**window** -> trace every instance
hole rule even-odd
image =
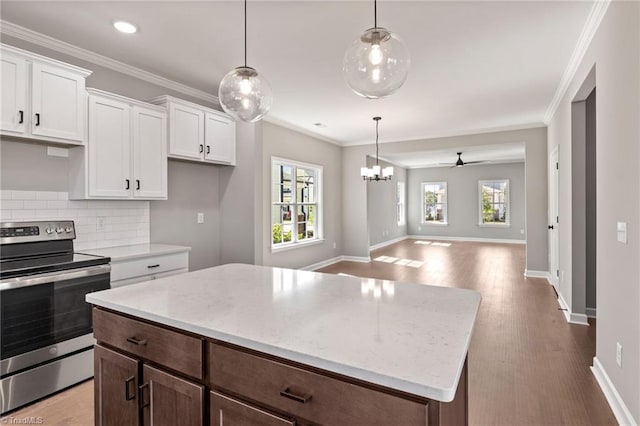
[[[447,224],[447,182],[427,182],[421,184],[423,201],[422,222],[424,224]]]
[[[404,226],[406,223],[406,214],[405,205],[406,201],[405,182],[397,182],[397,222],[398,226]]]
[[[509,216],[510,212],[509,203],[509,181],[504,178],[499,180],[483,180],[479,181],[479,198],[480,202],[479,209],[480,225],[491,226],[509,226],[510,220]]]
[[[271,227],[272,249],[294,247],[298,244],[321,240],[322,236],[321,219],[321,199],[322,167],[272,157],[272,200]]]

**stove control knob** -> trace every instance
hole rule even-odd
[[[53,229],[51,228],[46,228],[45,232],[48,234],[52,234],[53,233]]]
[[[66,233],[70,233],[72,232],[72,228],[68,226],[66,228],[65,226],[65,231]]]
[[[63,232],[63,228],[59,227],[60,228],[56,228],[56,232],[59,234]]]

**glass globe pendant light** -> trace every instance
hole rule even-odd
[[[224,111],[236,119],[248,122],[256,122],[265,116],[269,111],[272,105],[273,98],[270,86],[266,79],[253,68],[247,66],[247,0],[244,0],[244,66],[237,67],[225,75],[220,84],[218,91],[218,95],[219,101]]]
[[[377,26],[377,1],[374,0],[374,27],[367,30],[357,39],[353,42],[344,55],[343,64],[343,74],[350,88],[357,94],[366,98],[383,98],[397,91],[404,83],[407,77],[410,63],[409,51],[403,41],[394,33],[383,28]]]

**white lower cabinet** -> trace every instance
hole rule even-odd
[[[188,252],[182,252],[172,254],[152,256],[128,260],[118,261],[111,262],[111,286],[112,288],[156,279],[188,272]]]
[[[166,113],[163,108],[89,88],[89,135],[86,147],[72,149],[70,157],[70,199],[145,199],[150,200],[167,199],[167,138]]]

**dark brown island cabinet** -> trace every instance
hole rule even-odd
[[[97,343],[95,347],[95,424],[101,426],[153,425],[158,426],[216,426],[345,425],[388,426],[468,425],[467,394],[467,365],[465,361],[454,400],[447,403],[428,399],[251,350],[105,309],[97,306],[93,312],[94,332]]]

